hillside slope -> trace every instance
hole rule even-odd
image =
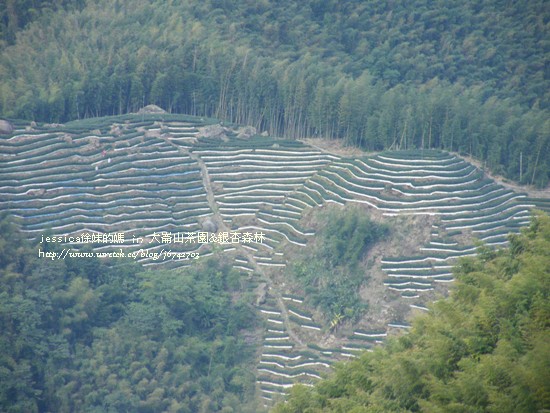
[[[511,237],[510,248],[498,252],[486,251],[475,259],[463,259],[455,269],[457,280],[450,298],[431,304],[429,313],[414,320],[410,333],[387,343],[388,345],[349,363],[339,365],[334,374],[311,389],[301,387],[294,389],[287,403],[278,405],[272,412],[287,413],[355,412],[360,413],[383,412],[542,412],[550,409],[550,314],[548,304],[550,289],[550,221],[548,215],[541,215],[519,236]]]
[[[392,151],[366,157],[346,158],[322,151],[301,142],[257,135],[249,128],[217,124],[215,120],[168,114],[135,114],[71,122],[65,125],[40,125],[18,122],[14,133],[0,141],[0,207],[14,215],[27,238],[38,241],[36,254],[57,261],[72,258],[85,261],[88,253],[129,257],[146,267],[163,268],[187,267],[214,254],[236,270],[246,290],[256,295],[257,313],[265,319],[262,348],[258,350],[257,380],[259,393],[267,401],[287,392],[295,382],[310,383],[319,379],[334,361],[354,357],[356,350],[368,349],[382,342],[389,333],[406,328],[409,310],[424,311],[426,304],[444,292],[454,277],[450,268],[457,258],[475,254],[474,236],[490,246],[506,245],[506,236],[528,223],[532,206],[548,207],[548,200],[527,198],[488,179],[481,171],[455,155],[440,151]],[[390,239],[374,246],[359,267],[364,280],[354,287],[371,309],[354,320],[343,307],[341,314],[325,314],[294,280],[301,251],[317,243],[314,235],[325,227],[317,212],[323,209],[344,213],[351,207],[368,217],[390,226]],[[337,315],[344,318],[332,323]]]

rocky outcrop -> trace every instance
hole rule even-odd
[[[203,231],[208,231],[206,232],[214,233],[218,230],[218,226],[215,221],[211,218],[209,217],[203,221],[202,226]]]
[[[227,129],[219,124],[212,125],[208,125],[203,127],[198,128],[198,132],[197,137],[200,138],[223,138],[221,139],[227,138],[226,131],[227,133]]]
[[[260,283],[256,289],[255,294],[256,292],[256,306],[260,306],[266,302],[266,300],[268,289],[267,283]]]
[[[144,107],[140,109],[137,113],[140,114],[162,114],[167,113],[165,110],[156,105],[152,104]]]
[[[114,136],[121,136],[123,133],[123,126],[115,123],[111,127],[109,133]]]
[[[198,128],[197,138],[220,138],[225,141],[228,139],[227,136],[228,134],[243,139],[247,139],[257,135],[257,131],[255,127],[251,126],[243,126],[236,129],[235,128],[225,127],[220,124],[216,124],[212,125],[209,125]]]
[[[14,129],[13,125],[9,122],[10,121],[0,119],[0,135],[5,134],[3,135],[8,135],[13,133]]]
[[[238,138],[242,138],[247,139],[253,136],[257,135],[257,131],[255,127],[249,126],[245,126],[238,128],[236,132]]]

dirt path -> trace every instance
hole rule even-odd
[[[202,182],[206,192],[208,204],[213,212],[215,222],[218,224],[218,231],[227,232],[231,232],[231,230],[225,223],[219,213],[207,167],[203,160],[197,155],[183,148],[176,145],[167,138],[160,138],[167,143],[178,149],[179,152],[184,153],[189,156],[198,163],[201,173]],[[284,320],[289,335],[301,348],[306,346],[296,333],[292,330],[288,313],[281,295],[276,288],[273,288],[273,283],[271,279],[257,263],[252,253],[240,244],[235,245],[240,253],[245,256],[252,265],[255,271],[259,273],[266,282],[269,290],[269,293],[275,297]]]
[[[550,185],[545,189],[537,189],[531,185],[520,185],[516,183],[508,181],[507,179],[499,175],[492,174],[491,171],[486,168],[484,168],[482,162],[468,156],[462,156],[457,153],[451,152],[450,153],[458,157],[463,159],[467,162],[471,163],[479,169],[491,179],[497,183],[507,188],[519,193],[526,193],[529,197],[538,198],[550,198]]]
[[[501,176],[494,174],[489,170],[483,166],[482,162],[469,156],[462,156],[455,152],[448,152],[451,154],[465,160],[475,166],[497,183],[507,188],[519,193],[526,193],[529,197],[540,198],[550,198],[550,184],[544,189],[537,189],[530,185],[522,185],[512,182]],[[347,157],[355,157],[375,155],[380,152],[367,152],[355,147],[350,147],[343,144],[338,140],[332,140],[320,138],[306,138],[300,140],[307,144],[325,153],[338,156]]]
[[[308,145],[317,149],[325,153],[336,156],[345,157],[356,157],[367,156],[375,153],[366,152],[356,147],[348,146],[344,145],[340,140],[333,140],[318,138],[306,138],[300,140]]]
[[[230,231],[226,227],[222,217],[219,213],[218,207],[216,202],[207,168],[203,160],[198,156],[188,151],[184,151],[194,160],[197,161],[201,171],[201,176],[203,183],[203,185],[206,191],[208,203],[210,207],[213,212],[215,219],[218,223],[220,227],[223,227],[224,231]]]

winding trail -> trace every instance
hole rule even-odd
[[[168,144],[178,149],[179,152],[184,153],[189,156],[198,163],[201,173],[201,178],[206,191],[208,204],[213,212],[215,222],[218,224],[218,229],[224,232],[231,232],[231,230],[225,223],[219,212],[212,187],[207,167],[203,160],[197,155],[186,149],[175,144],[167,137],[158,137]],[[291,327],[289,316],[281,294],[273,287],[273,283],[271,279],[257,263],[252,253],[245,248],[239,243],[236,246],[240,253],[245,256],[252,265],[255,271],[258,272],[267,283],[269,293],[275,297],[282,315],[288,333],[292,340],[302,348],[307,347],[304,343],[294,331]]]

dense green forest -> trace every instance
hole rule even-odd
[[[222,263],[211,260],[185,271],[144,271],[134,263],[117,260],[102,262],[95,258],[77,258],[61,260],[38,258],[37,248],[47,251],[56,249],[56,244],[27,245],[11,221],[5,218],[0,222],[0,370],[0,412],[88,412],[255,412],[254,402],[255,380],[249,364],[254,362],[255,343],[245,343],[243,331],[254,328],[256,320],[247,295],[241,289],[240,275]]]
[[[3,7],[0,8],[0,42],[4,42],[8,44],[14,44],[17,32],[28,25],[37,18],[44,16],[59,10],[65,9],[70,10],[83,7],[85,0],[58,0],[54,1],[50,0],[3,0]]]
[[[61,2],[10,0],[0,17],[0,116],[51,122],[134,111],[152,102],[169,111],[222,118],[293,138],[316,137],[338,138],[368,150],[407,148],[441,148],[475,156],[495,172],[524,183],[545,187],[550,176],[550,141],[549,8],[546,0],[512,1],[507,0],[427,2],[306,0],[302,1],[212,0],[199,2],[104,0],[87,2],[79,0]]]
[[[359,264],[369,249],[389,232],[389,226],[382,224],[377,224],[358,209],[352,209],[342,213],[331,210],[320,217],[321,221],[327,223],[319,234],[315,246],[306,251],[295,263],[292,274],[306,294],[310,302],[319,309],[334,327],[342,321],[357,321],[366,310],[368,305],[359,297],[359,289],[365,282],[365,271]]]
[[[522,234],[510,236],[510,248],[497,251],[483,248],[477,258],[463,259],[455,269],[456,281],[450,297],[432,304],[430,313],[414,320],[411,332],[388,342],[387,346],[362,355],[359,359],[338,366],[334,375],[319,383],[313,388],[295,387],[287,403],[279,405],[274,411],[278,413],[303,413],[326,412],[355,413],[394,412],[488,412],[509,413],[549,411],[550,405],[550,216],[540,214]]]

